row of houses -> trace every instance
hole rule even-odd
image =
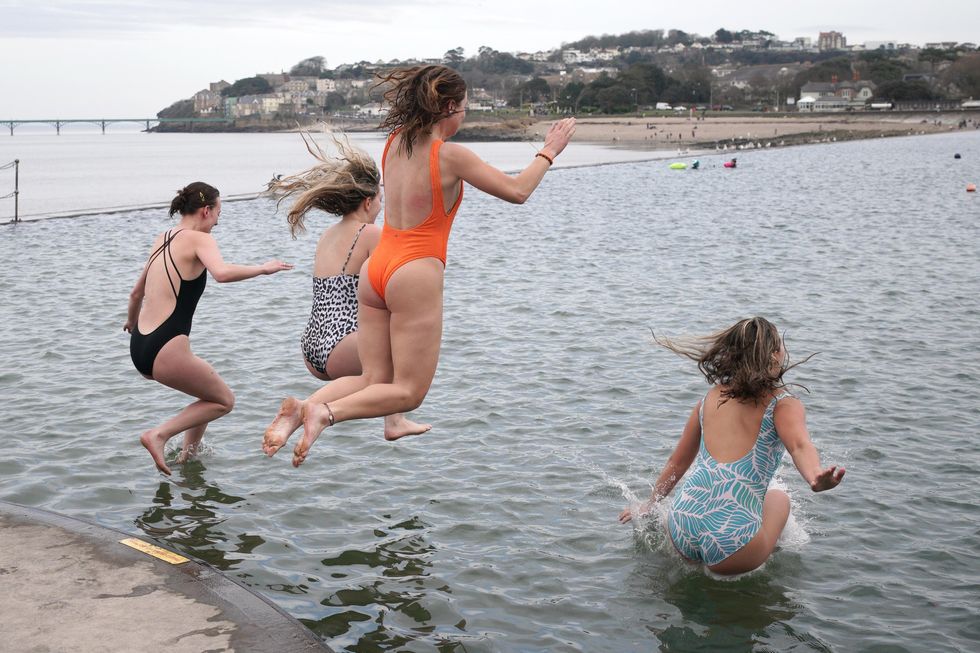
[[[241,118],[251,116],[270,116],[278,114],[300,114],[328,106],[331,94],[340,93],[348,100],[356,91],[363,91],[372,81],[361,79],[322,79],[317,77],[293,76],[283,73],[257,74],[274,88],[270,93],[235,96],[224,96],[223,91],[232,85],[223,80],[211,83],[208,88],[197,92],[192,97],[195,113],[199,115],[221,115],[233,118]]]
[[[312,114],[321,114],[337,105],[335,94],[342,95],[344,104],[349,106],[353,117],[375,118],[386,113],[387,109],[379,103],[367,101],[366,91],[374,82],[370,79],[323,79],[315,77],[295,76],[280,73],[256,75],[268,81],[274,90],[270,93],[235,96],[224,96],[223,91],[232,85],[223,80],[211,83],[208,88],[195,93],[192,98],[195,113],[200,116],[219,115],[237,119],[257,118],[264,119],[273,117]],[[483,89],[471,89],[469,111],[489,111],[502,105],[504,100],[495,98]],[[361,99],[359,103],[349,102],[354,97]]]
[[[918,50],[919,46],[908,43],[901,43],[893,40],[873,41],[849,45],[844,34],[836,31],[820,32],[816,40],[809,37],[800,37],[787,41],[759,36],[729,43],[698,41],[653,47],[627,47],[595,48],[584,50],[569,48],[531,53],[519,52],[515,56],[523,60],[535,62],[552,62],[559,59],[563,64],[578,64],[602,62],[609,62],[633,52],[645,54],[675,54],[693,51],[709,51],[734,52],[740,50],[788,51],[810,53],[833,51],[859,52],[877,50],[895,51],[904,50]],[[924,48],[947,50],[957,49],[978,50],[977,44],[970,42],[925,43]]]

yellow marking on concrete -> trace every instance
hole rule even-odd
[[[127,538],[119,541],[120,543],[135,549],[171,564],[181,564],[189,561],[189,559],[180,555],[143,541],[136,538]]]

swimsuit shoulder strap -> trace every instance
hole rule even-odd
[[[359,237],[364,229],[368,225],[363,224],[357,231],[354,239],[350,247],[348,254],[344,263],[341,270],[342,275],[346,274],[346,267],[349,262],[358,241]]]
[[[703,425],[704,405],[710,393],[711,389],[709,389],[699,403],[698,411],[699,413],[699,424],[702,429],[702,437],[703,435]]]
[[[147,264],[147,268],[155,260],[162,255],[166,275],[176,299],[178,295],[178,291],[171,276],[167,262],[168,256],[176,274],[181,281],[184,281],[178,270],[169,246],[177,234],[184,230],[180,229],[175,231],[168,230],[164,235],[162,244],[150,255]]]
[[[386,162],[387,155],[395,137],[401,130],[399,127],[390,133],[387,139],[383,152],[381,161],[382,175],[383,175]]]
[[[429,158],[430,182],[433,198],[433,211],[437,210],[441,216],[446,213],[443,197],[440,167],[439,162],[439,153],[443,144],[443,140],[435,139],[432,145]]]
[[[774,408],[777,403],[781,400],[788,397],[795,397],[789,391],[783,391],[778,394],[774,396],[769,405]]]

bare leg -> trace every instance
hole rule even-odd
[[[158,354],[153,367],[153,379],[162,384],[199,399],[186,407],[179,413],[159,426],[143,433],[140,439],[142,444],[149,452],[159,470],[169,475],[171,471],[164,460],[164,445],[170,438],[179,433],[201,427],[231,411],[234,404],[234,395],[221,378],[208,363],[191,352],[188,337],[177,336],[166,344]],[[203,428],[199,429],[203,438]]]
[[[204,436],[207,424],[204,424],[188,430],[184,432],[184,440],[181,452],[178,454],[176,462],[181,465],[191,458],[196,457],[199,449],[199,445]]]
[[[417,259],[400,268],[390,280],[386,290],[386,302],[377,296],[364,273],[359,288],[359,350],[364,372],[360,377],[347,377],[329,385],[311,397],[306,404],[303,439],[294,448],[293,466],[300,466],[329,420],[328,404],[336,421],[391,415],[412,410],[420,404],[428,390],[436,369],[441,341],[443,266],[437,259]]]
[[[362,373],[362,369],[358,347],[359,339],[356,331],[342,339],[330,354],[327,361],[327,373],[326,380],[339,379],[346,377],[359,377]],[[385,416],[384,437],[390,441],[396,440],[406,436],[424,433],[432,428],[430,424],[417,423],[406,418],[403,414],[398,414]],[[335,386],[332,392],[337,392],[339,387],[345,394],[349,394],[364,387],[364,383],[359,381],[348,388],[345,384],[341,386]],[[313,370],[307,361],[307,368],[318,378],[325,378]],[[319,404],[316,393],[306,401]],[[279,446],[285,443],[284,438]]]
[[[341,340],[330,354],[327,363],[327,370],[331,378],[337,379],[347,376],[358,376],[362,374],[362,368],[360,360],[358,333],[354,332]],[[422,424],[409,420],[403,414],[399,413],[384,417],[384,436],[386,440],[392,441],[407,436],[424,433],[432,428],[430,424]]]
[[[786,523],[790,512],[790,501],[785,492],[777,489],[772,489],[767,492],[764,502],[761,528],[749,543],[735,553],[716,565],[710,566],[711,571],[723,575],[731,575],[743,573],[756,569],[764,563],[769,558]]]

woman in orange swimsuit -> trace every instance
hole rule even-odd
[[[262,449],[272,456],[302,423],[304,435],[293,451],[293,466],[300,466],[323,429],[337,422],[411,411],[421,405],[434,377],[441,345],[444,271],[447,246],[451,225],[462,200],[464,181],[477,189],[513,203],[525,203],[575,132],[574,118],[557,121],[547,132],[544,146],[521,173],[513,176],[501,172],[461,145],[444,142],[457,132],[465,116],[468,102],[465,82],[457,72],[444,66],[427,66],[396,70],[380,78],[388,88],[384,95],[391,108],[381,127],[391,130],[382,160],[385,195],[385,222],[378,246],[362,268],[358,290],[359,353],[363,369],[361,376],[339,378],[303,402],[285,402],[266,433]]]

